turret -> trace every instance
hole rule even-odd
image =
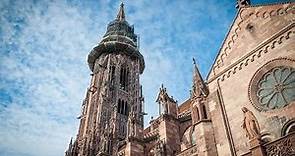
[[[167,90],[168,89],[164,88],[163,83],[158,94],[158,96],[156,100],[156,101],[159,105],[159,115],[163,114],[167,114],[172,116],[176,118],[177,114],[177,106],[176,102],[177,103],[173,98],[168,95]]]

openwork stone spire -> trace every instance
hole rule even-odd
[[[94,69],[95,60],[101,56],[102,54],[115,53],[123,53],[128,55],[132,57],[138,58],[140,63],[140,73],[142,73],[144,69],[145,66],[143,57],[139,50],[137,46],[137,35],[135,34],[133,25],[129,25],[125,18],[124,5],[125,4],[121,3],[119,11],[115,20],[112,21],[108,24],[106,32],[99,44],[92,50],[88,56],[88,64],[91,71],[95,70]]]
[[[120,6],[119,11],[117,15],[117,20],[121,21],[125,21],[125,17],[124,6],[123,1]]]

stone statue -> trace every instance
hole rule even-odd
[[[106,153],[110,150],[108,148],[109,138],[110,140],[109,135],[109,127],[108,123],[106,123],[102,137],[102,146],[100,152],[105,153]]]
[[[260,136],[260,128],[257,120],[253,113],[245,107],[243,107],[242,110],[244,114],[244,120],[242,125],[240,126],[245,130],[246,134],[246,138],[247,137],[250,139],[258,138],[259,140]]]
[[[168,114],[168,104],[169,100],[173,100],[168,96],[166,89],[165,87],[164,89],[163,83],[161,87],[156,102],[160,103],[159,104],[159,110],[160,108],[159,112],[160,111],[159,113]]]
[[[135,135],[135,129],[136,115],[134,111],[131,111],[128,117],[128,137],[134,137]]]

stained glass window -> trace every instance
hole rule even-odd
[[[295,100],[295,72],[294,68],[281,66],[282,67],[278,67],[274,68],[266,73],[261,79],[258,83],[258,89],[257,94],[261,107],[265,110],[269,110],[278,108],[282,108],[288,105],[290,102]]]

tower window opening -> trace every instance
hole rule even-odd
[[[196,114],[195,118],[196,116],[196,121],[199,121],[200,119],[199,114],[199,110],[197,106],[195,107],[196,111],[195,116]]]
[[[125,103],[126,102],[122,101],[122,105],[121,114],[124,114],[125,108]]]
[[[125,104],[125,110],[124,115],[127,115],[128,113],[128,105],[126,101]]]
[[[110,77],[111,84],[115,83],[114,82],[115,76],[115,66],[111,66],[110,73],[111,76]]]
[[[206,119],[207,119],[207,114],[206,110],[205,105],[202,105],[203,114],[203,118]]]
[[[123,68],[121,68],[120,73],[120,88],[122,88],[123,84]]]
[[[122,67],[120,71],[120,87],[122,90],[127,91],[128,81],[129,73],[128,68]]]
[[[117,112],[120,113],[121,111],[121,100],[119,98],[118,103]]]
[[[123,100],[120,100],[119,98],[118,103],[117,113],[119,113],[123,115],[128,115],[128,110],[129,112],[128,108],[129,110],[127,102]]]

